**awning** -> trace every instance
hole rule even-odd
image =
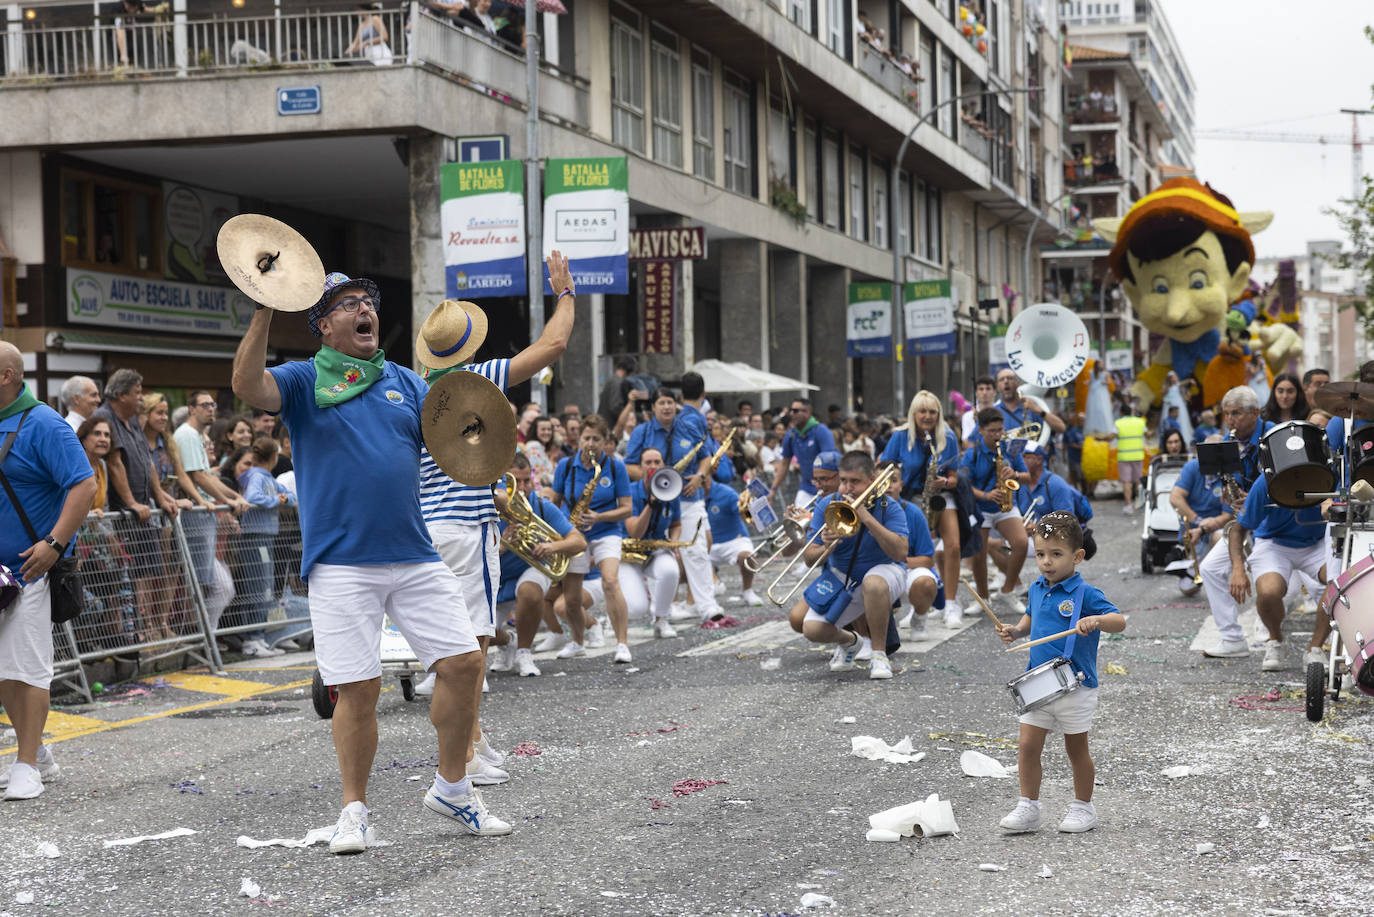
[[[148,336],[110,332],[77,330],[69,327],[54,330],[51,326],[45,337],[46,347],[52,351],[79,351],[103,353],[131,353],[166,356],[233,360],[238,344],[236,339],[215,340],[202,338]]]
[[[749,393],[780,392],[818,390],[819,386],[781,375],[761,370],[742,362],[726,362],[718,360],[703,360],[688,368],[702,375],[707,392]]]

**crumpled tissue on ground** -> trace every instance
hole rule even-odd
[[[972,777],[1010,778],[1015,773],[988,755],[973,750],[965,750],[960,757],[960,766],[965,775]]]
[[[883,740],[876,737],[860,735],[851,738],[851,754],[869,760],[893,763],[917,763],[925,757],[924,752],[914,754],[911,738],[907,736],[891,747]]]
[[[318,843],[327,843],[334,834],[335,826],[331,825],[311,830],[303,839],[274,838],[267,840],[257,840],[245,835],[238,836],[236,843],[238,847],[253,849],[272,846],[291,848],[303,848],[312,846]],[[365,843],[367,847],[387,846],[391,842],[378,840],[373,827],[366,828]]]
[[[147,835],[103,841],[103,847],[107,849],[119,846],[129,846],[141,843],[146,841],[167,839],[197,834],[198,832],[192,829],[182,827],[154,835]]]
[[[241,885],[239,895],[250,898],[257,898],[261,893],[261,889],[258,883],[247,877],[241,879]]]
[[[894,832],[904,837],[917,836],[932,837],[957,833],[959,829],[953,814],[951,803],[947,800],[941,800],[937,792],[924,800],[884,810],[869,817],[870,827]]]
[[[834,907],[836,903],[833,898],[827,896],[814,893],[805,893],[801,898],[800,904],[802,908]]]

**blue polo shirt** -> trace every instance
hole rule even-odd
[[[704,416],[692,406],[683,406],[669,430],[665,430],[655,418],[636,426],[626,447],[625,462],[629,464],[639,464],[644,450],[649,447],[659,450],[664,459],[665,466],[672,467],[708,435]],[[703,459],[708,458],[719,445],[709,438],[705,445],[698,451],[689,467],[684,470],[684,478],[696,473],[697,464]],[[698,488],[691,498],[684,497],[678,498],[686,502],[696,502],[703,499],[702,488]],[[720,470],[719,466],[715,478],[719,480]]]
[[[711,489],[707,502],[708,522],[713,542],[719,544],[740,537],[749,538],[749,533],[739,512],[738,504],[739,494],[727,484],[715,484]]]
[[[651,522],[650,528],[641,537],[645,539],[663,540],[667,538],[672,525],[681,521],[680,501],[676,498],[666,503],[661,503],[658,514]],[[641,515],[648,500],[643,479],[631,484],[632,511],[634,516]],[[688,533],[687,538],[692,537]]]
[[[600,460],[601,466],[598,483],[587,509],[599,513],[617,509],[619,498],[631,496],[630,484],[624,463],[617,457],[603,455]],[[592,468],[584,467],[579,459],[580,453],[560,460],[556,468],[552,487],[562,498],[569,515],[592,479]],[[597,522],[584,533],[588,542],[606,536],[625,536],[625,525],[621,522]]]
[[[901,463],[903,480],[902,494],[910,496],[923,493],[929,465],[930,453],[923,434],[919,433],[913,446],[909,430],[897,429],[892,435],[880,456],[880,461],[894,460]],[[956,435],[947,428],[943,448],[937,443],[937,468],[947,473],[950,468],[958,463],[960,452]]]
[[[1040,502],[1035,503],[1034,513],[1038,518],[1052,511],[1070,512],[1084,525],[1091,520],[1093,513],[1090,503],[1082,494],[1054,472],[1046,470],[1034,485],[1023,485],[1015,494],[1016,509],[1024,515],[1038,497]]]
[[[1261,474],[1259,466],[1259,443],[1265,433],[1275,425],[1262,419],[1257,420],[1255,428],[1250,437],[1241,442],[1241,458],[1243,469],[1240,482],[1244,488],[1248,489]],[[1229,430],[1225,441],[1232,441]]]
[[[811,479],[815,460],[819,453],[836,450],[833,436],[828,428],[813,417],[808,422],[805,432],[799,432],[794,428],[789,428],[782,441],[782,457],[786,463],[795,457],[798,462],[800,473],[800,491],[809,495],[815,494],[817,490]]]
[[[1023,399],[1019,409],[1013,410],[1007,406],[1000,397],[993,405],[1001,412],[1004,420],[1004,431],[1011,431],[1028,423],[1035,422],[1046,423],[1043,416],[1035,410]],[[1047,455],[1053,455],[1053,437],[1045,445]]]
[[[1075,425],[1067,428],[1062,436],[1062,441],[1067,454],[1067,459],[1070,464],[1081,464],[1082,451],[1085,440],[1085,435],[1082,428]]]
[[[70,489],[93,475],[92,467],[71,426],[52,408],[41,404],[25,412],[16,413],[0,422],[0,440],[17,429],[19,434],[1,466],[39,539],[48,536],[60,515]],[[0,560],[17,578],[24,561],[18,555],[34,545],[7,494],[0,493]]]
[[[927,520],[920,506],[910,501],[902,501],[905,513],[908,531],[908,558],[915,557],[933,557],[935,550]]]
[[[828,566],[843,580],[848,570],[851,583],[859,582],[867,572],[875,566],[896,562],[884,552],[867,528],[861,524],[859,533],[849,538],[840,540],[837,548],[830,555]],[[880,524],[890,531],[909,539],[907,516],[901,501],[884,495],[870,511]],[[825,509],[832,501],[838,498],[838,494],[832,494],[819,499],[815,505],[808,531],[808,539],[815,537],[823,526]]]
[[[1223,511],[1223,486],[1219,477],[1208,477],[1201,474],[1198,460],[1195,458],[1187,461],[1174,485],[1187,491],[1186,503],[1194,512],[1205,518],[1220,515]]]
[[[971,485],[981,491],[990,491],[995,489],[995,465],[997,457],[997,448],[989,449],[980,437],[975,445],[966,451],[961,460],[961,467],[968,470]],[[977,506],[983,513],[996,513],[1001,511],[998,504],[989,500],[977,501]],[[1023,459],[1019,454],[1008,460],[1009,467],[1018,472],[1024,472],[1028,470]]]
[[[1328,423],[1326,430],[1326,435],[1338,471],[1343,479],[1345,465],[1341,457],[1346,445],[1345,418],[1339,417],[1333,417]],[[1352,432],[1363,428],[1369,425],[1371,421],[1355,420],[1352,426]]]
[[[1081,617],[1119,612],[1118,608],[1108,600],[1099,588],[1083,582],[1081,575],[1075,572],[1068,578],[1051,586],[1042,575],[1029,588],[1028,613],[1032,618],[1029,639],[1033,640],[1067,630],[1073,613],[1072,595],[1083,585]],[[1083,686],[1090,688],[1098,687],[1096,665],[1100,631],[1094,631],[1088,635],[1076,634],[1070,662],[1074,670],[1085,675]],[[1068,637],[1030,648],[1027,670],[1063,655]]]
[[[1210,436],[1220,433],[1220,429],[1214,426],[1209,426],[1199,425],[1194,428],[1193,437],[1193,445],[1195,446],[1204,442]]]
[[[313,360],[288,362],[270,369],[282,396],[281,418],[290,428],[303,544],[301,578],[305,580],[315,563],[338,565],[375,565],[439,561],[420,510],[421,407],[429,386],[413,371],[386,360],[381,378],[362,394],[332,407],[317,407],[314,394],[315,370]]]
[[[500,553],[500,591],[497,602],[514,601],[517,581],[531,566],[514,551],[506,550]],[[565,537],[573,530],[563,510],[551,502],[540,497],[538,493],[526,495],[531,509],[541,518],[554,528],[561,537]],[[498,523],[500,532],[504,534],[510,525],[505,518],[501,518]]]
[[[1266,479],[1262,474],[1249,489],[1238,523],[1243,527],[1253,532],[1256,539],[1264,538],[1272,540],[1284,547],[1304,548],[1320,542],[1325,537],[1326,527],[1320,504],[1298,510],[1289,509],[1271,503]]]

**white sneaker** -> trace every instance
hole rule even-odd
[[[1319,647],[1309,647],[1304,654],[1303,659],[1303,666],[1304,670],[1313,663],[1325,665],[1329,659],[1327,651]]]
[[[579,656],[585,655],[585,649],[583,645],[573,641],[569,638],[567,643],[556,653],[556,658],[561,659],[567,659]]]
[[[479,755],[475,754],[473,758],[466,764],[466,775],[471,782],[477,786],[499,785],[509,782],[510,776],[508,772],[486,761]]]
[[[994,572],[990,572],[988,583],[989,592],[1000,589],[1005,582],[1005,575],[999,571]]]
[[[492,672],[508,672],[514,668],[517,647],[514,635],[508,635],[509,639],[505,645],[489,650],[489,658],[488,670]]]
[[[51,746],[44,744],[39,749],[36,758],[38,774],[45,785],[56,781],[60,778],[61,769],[54,758]],[[0,790],[8,788],[10,779],[8,769],[0,775]]]
[[[279,641],[275,644],[275,648],[287,652],[296,652],[302,649],[301,645],[293,638],[289,638],[284,640]]]
[[[240,650],[241,655],[249,657],[264,657],[270,655],[264,643],[261,649],[257,640],[250,639],[244,641]]]
[[[362,802],[355,801],[348,804],[341,812],[329,845],[330,852],[334,854],[354,854],[363,852],[366,848],[368,810]]]
[[[1026,604],[1013,592],[999,592],[994,595],[994,600],[1004,607],[1017,614],[1025,614]]]
[[[436,674],[432,672],[426,675],[423,679],[414,686],[414,693],[418,696],[433,696],[436,679]]]
[[[486,763],[499,768],[503,766],[506,756],[493,745],[485,733],[484,733],[480,742],[475,745],[476,754],[482,758]]]
[[[742,599],[747,606],[758,607],[763,605],[762,599],[751,589],[742,592]]]
[[[516,657],[516,664],[518,675],[522,677],[536,677],[542,675],[541,670],[536,666],[531,650],[517,650]]]
[[[952,609],[947,606],[943,614],[944,625],[948,628],[961,628],[963,625],[963,617],[961,612],[956,609]]]
[[[886,653],[881,651],[873,651],[869,666],[869,678],[874,680],[889,679],[893,677],[893,672],[890,661]]]
[[[263,639],[259,638],[246,642],[245,652],[249,643],[257,649],[252,655],[263,657],[273,657],[283,655],[287,651],[269,646]]]
[[[1271,639],[1264,644],[1264,654],[1261,669],[1266,672],[1273,672],[1282,670],[1284,666],[1281,656],[1281,643]]]
[[[673,602],[670,607],[670,621],[674,622],[683,621],[693,621],[698,620],[698,615],[694,607],[683,603]]]
[[[1250,652],[1247,642],[1243,639],[1237,640],[1222,640],[1210,648],[1203,649],[1204,656],[1211,658],[1239,658],[1248,656]]]
[[[653,630],[655,638],[673,638],[678,636],[677,630],[673,627],[668,618],[654,618]]]
[[[872,643],[870,638],[859,636],[860,647],[854,657],[855,663],[866,662],[873,658],[875,654],[873,648]]]
[[[927,615],[914,615],[911,621],[910,630],[910,636],[912,640],[920,641],[928,638]]]
[[[426,808],[435,813],[458,822],[470,834],[481,836],[498,836],[509,835],[512,829],[509,824],[490,814],[477,789],[465,796],[449,797],[440,796],[432,783],[424,797],[423,803]]]
[[[489,682],[487,678],[484,673],[482,685],[482,694],[490,693],[490,687]]]
[[[618,643],[614,652],[613,662],[617,664],[627,664],[631,662],[632,658],[630,648],[625,643]]]
[[[1065,833],[1083,833],[1093,829],[1099,824],[1094,808],[1091,803],[1086,803],[1076,800],[1071,803],[1063,820],[1059,825],[1058,830]]]
[[[601,620],[597,619],[591,627],[586,629],[584,641],[585,648],[602,648],[606,645],[605,631]]]
[[[852,668],[859,648],[859,640],[857,639],[849,645],[837,645],[828,666],[832,672],[843,672]]]
[[[1042,826],[1043,814],[1039,802],[1022,798],[1012,812],[1002,818],[999,823],[1000,827],[1012,833],[1022,833],[1036,831]]]
[[[716,581],[713,585],[713,594],[717,596],[725,594],[726,586],[722,581]]]
[[[957,610],[961,615],[971,617],[976,617],[982,614],[982,608],[975,602],[963,607],[959,602],[948,599],[946,601],[946,610],[952,607]]]
[[[555,652],[562,649],[570,640],[566,632],[555,633],[551,632],[545,632],[538,637],[532,646],[532,652],[538,653],[547,652]]]
[[[43,793],[45,788],[39,769],[30,765],[16,761],[9,767],[6,779],[6,788],[2,798],[6,801],[15,801],[35,798]]]

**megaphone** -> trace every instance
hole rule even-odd
[[[683,489],[683,480],[682,475],[671,467],[663,467],[654,472],[647,481],[647,492],[655,499],[661,502],[670,502],[679,497]]]

